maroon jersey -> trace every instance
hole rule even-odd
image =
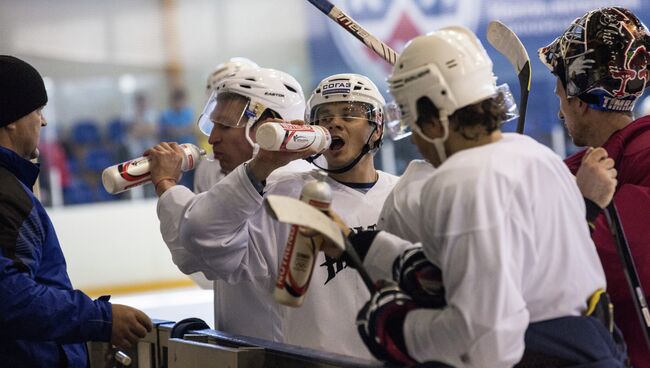
[[[614,199],[642,285],[647,294],[650,289],[650,115],[636,120],[611,136],[603,146],[614,161],[618,176],[618,184]],[[606,275],[608,292],[615,307],[615,321],[624,334],[634,366],[641,367],[650,362],[650,352],[647,348],[639,321],[624,273],[622,264],[618,256],[615,243],[603,213],[595,221],[595,229],[592,235]],[[584,150],[567,158],[565,162],[573,173],[578,171]]]

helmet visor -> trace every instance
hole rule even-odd
[[[386,113],[385,116],[385,120],[386,132],[390,139],[394,141],[400,140],[407,137],[412,134],[411,128],[407,122],[401,119],[401,113],[399,107],[394,101],[387,104],[385,109]]]
[[[410,126],[405,119],[402,119],[400,109],[396,102],[391,102],[386,105],[385,125],[388,136],[394,141],[400,140],[411,135],[412,131]],[[497,94],[503,94],[503,99],[502,106],[505,111],[505,117],[502,124],[515,120],[519,117],[519,110],[508,84],[503,84],[497,86]]]
[[[513,121],[519,117],[519,111],[513,95],[510,89],[508,84],[505,83],[497,86],[497,94],[502,93],[504,98],[502,103],[504,108],[506,112],[504,121],[501,123],[507,123]]]
[[[342,101],[338,102],[326,103],[315,106],[311,111],[309,118],[309,123],[313,125],[324,125],[332,123],[337,118],[344,122],[352,122],[362,120],[378,124],[382,122],[381,110],[369,103],[348,101]]]
[[[249,109],[250,105],[250,99],[235,93],[214,91],[208,100],[200,116],[197,124],[199,128],[204,134],[209,136],[215,123],[234,128],[244,128],[248,122],[256,117],[255,113]]]

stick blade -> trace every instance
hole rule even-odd
[[[487,38],[489,43],[498,51],[506,57],[515,68],[516,73],[518,74],[526,67],[526,63],[530,60],[527,52],[523,44],[514,32],[502,22],[495,20],[489,23],[487,31]]]
[[[269,195],[265,200],[266,209],[270,212],[271,217],[280,222],[293,225],[297,225],[316,230],[337,245],[341,250],[345,250],[344,238],[338,226],[327,216],[319,210],[312,206],[294,198],[277,195]]]

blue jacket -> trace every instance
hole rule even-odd
[[[39,167],[0,146],[0,366],[17,367],[88,367],[88,356],[85,341],[110,341],[112,322],[111,304],[104,300],[92,300],[80,291],[73,289],[66,270],[66,263],[53,226],[41,203],[33,195],[32,188],[39,172]]]

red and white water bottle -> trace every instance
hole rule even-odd
[[[137,186],[148,183],[151,181],[150,164],[151,159],[147,155],[106,168],[102,174],[102,182],[106,191],[111,194],[117,194]],[[186,143],[179,145],[183,153],[183,158],[181,166],[181,170],[185,172],[192,170],[196,167],[200,158],[206,154],[206,151],[192,144]]]
[[[308,237],[301,234],[299,225],[292,225],[283,256],[278,276],[274,290],[274,297],[277,302],[288,306],[295,307],[301,306],[310,283],[316,259],[320,250],[322,237]],[[327,174],[320,170],[317,174],[317,180],[311,181],[305,184],[301,193],[301,200],[323,211],[329,210],[332,198],[332,191],[330,185],[325,181]]]
[[[328,148],[331,143],[331,136],[328,130],[324,127],[313,125],[301,125],[278,122],[268,122],[263,124],[256,130],[256,143],[263,149],[269,151],[304,151],[312,148],[316,153],[320,153]]]

